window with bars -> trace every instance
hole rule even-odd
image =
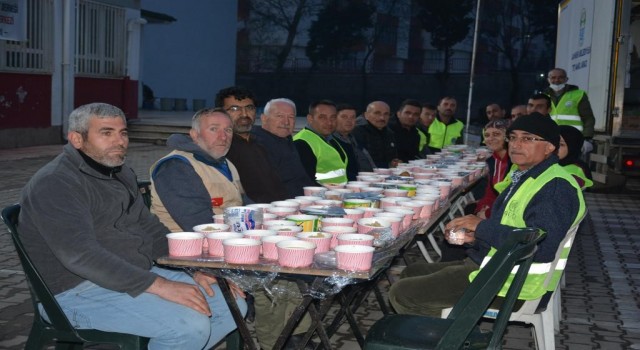
[[[124,9],[88,1],[80,1],[76,9],[76,38],[75,69],[76,75],[119,77],[123,76],[125,71],[125,44],[126,40],[125,15]]]
[[[21,41],[0,40],[0,70],[16,72],[47,73],[52,73],[53,43],[53,0],[27,0],[27,41]]]

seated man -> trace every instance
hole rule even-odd
[[[273,165],[268,158],[267,152],[262,145],[256,142],[255,136],[250,133],[256,118],[255,98],[252,92],[243,88],[233,86],[220,90],[216,96],[215,103],[216,107],[224,108],[232,118],[234,132],[230,149],[226,156],[236,167],[240,176],[240,180],[247,195],[251,200],[260,203],[268,203],[274,201],[288,199],[288,193],[281,179]]]
[[[357,121],[357,125],[352,133],[354,137],[360,146],[367,150],[374,162],[375,167],[380,168],[389,168],[396,167],[399,162],[394,132],[388,126],[390,115],[390,109],[388,104],[382,101],[373,101],[367,105],[366,109],[363,115],[365,119]]]
[[[230,116],[221,108],[199,110],[193,117],[190,136],[179,134],[170,135],[166,145],[174,150],[151,166],[151,187],[152,201],[151,210],[173,232],[191,228],[196,225],[212,222],[212,214],[222,214],[224,208],[243,205],[243,190],[238,172],[233,164],[225,158],[232,142],[233,130]]]
[[[463,142],[464,124],[454,116],[457,109],[457,101],[452,97],[447,96],[442,98],[437,106],[438,114],[428,129],[428,146],[432,152],[438,152],[446,146],[456,144],[462,144]]]
[[[373,171],[374,164],[372,159],[368,152],[358,144],[352,132],[356,124],[356,108],[349,104],[340,104],[336,106],[337,112],[336,129],[333,136],[340,144],[347,154],[347,176],[349,181],[355,181],[359,171],[368,172]]]
[[[337,113],[335,104],[327,99],[310,103],[307,119],[307,126],[293,137],[294,143],[297,149],[302,163],[309,177],[314,178],[319,184],[343,184],[347,182],[347,165],[348,161],[346,152],[332,135],[336,128],[336,123]]]
[[[296,107],[294,102],[285,98],[277,98],[269,101],[265,104],[264,111],[261,117],[261,127],[254,126],[252,130],[252,136],[255,136],[256,142],[263,146],[267,152],[269,160],[278,173],[287,191],[289,199],[304,194],[303,187],[318,185],[307,174],[301,161],[297,150],[292,138],[292,134],[295,126],[296,118]]]
[[[236,327],[214,278],[198,272],[192,277],[179,270],[168,270],[153,265],[153,260],[168,253],[168,246],[165,234],[169,232],[147,209],[139,192],[133,170],[124,164],[128,143],[126,120],[122,110],[107,104],[96,103],[78,107],[69,117],[68,143],[60,155],[36,173],[23,190],[20,201],[22,208],[19,221],[25,247],[57,300],[75,327],[133,334],[150,338],[149,349],[210,349]],[[240,298],[237,303],[243,313],[246,309],[245,302]]]
[[[426,144],[426,135],[420,133],[417,127],[422,109],[422,105],[419,101],[412,99],[406,99],[401,104],[396,114],[396,118],[389,123],[389,127],[394,133],[398,158],[406,163],[412,160],[419,159],[423,148]]]
[[[152,184],[157,190],[153,194],[152,208],[158,211],[161,221],[174,231],[191,231],[195,225],[212,222],[212,204],[215,197],[223,193],[221,208],[226,208],[225,204],[234,203],[226,198],[240,198],[240,186],[231,185],[224,172],[219,169],[230,146],[232,137],[232,124],[230,116],[221,108],[197,111],[194,117],[191,135],[194,143],[188,142],[182,149],[192,151],[194,156],[184,151],[174,151],[152,166]],[[267,298],[265,291],[254,292],[255,299],[256,322],[255,327],[262,348],[272,348],[287,319],[287,313],[298,305],[300,298],[290,297],[282,297],[275,302]],[[295,334],[306,331],[311,323],[307,316],[303,321]],[[236,181],[240,180],[231,162],[226,161],[233,174],[232,178]],[[281,282],[280,288],[288,287],[298,289],[293,282]],[[294,346],[300,337],[293,339],[287,346]],[[178,176],[174,171],[181,171]]]
[[[558,163],[556,152],[560,141],[559,127],[549,118],[533,115],[526,115],[517,119],[508,130],[509,154],[517,169],[513,174],[511,185],[499,195],[492,208],[491,218],[483,220],[473,214],[454,219],[446,225],[446,230],[463,228],[469,231],[464,241],[472,246],[467,251],[468,258],[462,261],[447,262],[431,264],[419,263],[408,266],[401,274],[401,279],[390,288],[390,301],[397,312],[440,317],[442,309],[450,307],[455,304],[479,269],[482,262],[492,257],[496,247],[500,247],[514,228],[535,227],[547,232],[546,238],[540,243],[527,279],[519,296],[523,300],[537,299],[546,293],[542,284],[546,276],[545,268],[554,259],[560,243],[570,228],[581,220],[586,210],[583,196],[578,184]],[[508,287],[503,287],[500,296],[504,296]],[[497,298],[494,305],[502,303],[502,298]]]
[[[551,109],[551,100],[548,95],[542,94],[533,94],[528,100],[526,107],[526,113],[529,114],[536,112],[541,114],[545,116],[549,116]]]

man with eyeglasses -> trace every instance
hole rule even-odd
[[[247,195],[251,200],[260,203],[268,203],[274,201],[288,199],[288,194],[282,180],[270,161],[266,150],[259,144],[251,133],[256,117],[256,108],[255,97],[250,90],[240,87],[233,86],[222,89],[218,92],[215,99],[215,105],[225,110],[230,115],[233,122],[233,137],[227,157],[236,167],[240,176],[240,180]]]
[[[529,275],[518,298],[522,300],[536,300],[548,292],[543,284],[549,272],[549,263],[554,260],[560,244],[571,227],[578,224],[586,212],[586,206],[580,187],[573,177],[558,164],[557,150],[559,146],[560,136],[558,125],[548,117],[535,113],[518,118],[507,130],[508,150],[510,158],[517,168],[511,176],[511,184],[498,197],[492,207],[492,215],[486,220],[474,215],[468,215],[454,219],[445,226],[445,237],[448,241],[450,232],[465,229],[464,244],[468,246],[467,259],[433,264],[417,263],[409,266],[401,273],[401,279],[392,286],[390,292],[390,301],[397,312],[440,317],[442,309],[453,306],[458,300],[483,265],[487,263],[498,247],[502,246],[514,228],[534,227],[546,231],[547,236],[538,246]],[[504,286],[491,307],[499,308],[509,286]],[[516,303],[516,310],[522,304]]]

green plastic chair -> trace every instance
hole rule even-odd
[[[82,349],[84,345],[99,344],[113,344],[124,350],[146,349],[149,341],[147,338],[129,334],[102,331],[91,329],[75,329],[71,324],[25,250],[18,233],[18,219],[20,211],[20,204],[15,204],[3,209],[1,215],[3,221],[8,228],[29,285],[34,313],[34,321],[25,348],[26,350],[42,349],[52,341],[56,341],[56,349]],[[227,349],[244,349],[244,343],[237,329],[224,339]],[[51,322],[44,321],[37,306],[41,303]]]
[[[27,280],[31,294],[34,312],[34,321],[26,344],[25,349],[41,349],[54,339],[57,348],[80,349],[86,344],[116,344],[122,349],[145,349],[149,339],[135,335],[102,331],[90,329],[76,329],[72,326],[25,250],[18,233],[18,218],[20,210],[20,205],[16,204],[3,209],[1,216],[9,230]],[[37,306],[41,303],[51,322],[47,322],[43,319]]]
[[[539,241],[547,234],[535,228],[515,229],[505,244],[500,248],[467,288],[446,319],[411,315],[389,315],[376,322],[369,331],[365,343],[364,350],[449,349],[500,349],[503,335],[515,303],[523,285]],[[481,331],[477,325],[516,265],[520,265],[506,296],[498,316],[491,331]]]

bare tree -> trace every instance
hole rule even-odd
[[[417,0],[420,10],[420,18],[423,29],[431,34],[431,45],[436,48],[444,52],[444,65],[442,73],[444,81],[446,81],[450,68],[450,61],[453,46],[467,38],[473,18],[471,16],[471,11],[473,7],[473,0],[448,0],[444,1],[424,0]]]
[[[557,0],[495,0],[486,3],[481,11],[483,14],[481,24],[481,38],[494,55],[501,55],[508,65],[512,86],[510,90],[510,101],[513,105],[518,103],[520,81],[519,76],[523,69],[536,66],[536,59],[544,56],[544,51],[532,52],[532,45],[536,40],[547,43],[546,47],[554,47],[549,43],[555,32],[555,22],[557,6]]]
[[[389,27],[387,22],[396,9],[397,0],[383,0],[381,1],[375,1],[371,3],[374,9],[374,14],[372,18],[372,28],[365,36],[365,48],[361,65],[360,64],[361,82],[361,89],[362,93],[361,102],[364,106],[368,101],[368,86],[369,60],[375,52],[383,32],[386,30],[393,30]]]
[[[329,0],[318,14],[317,18],[311,25],[309,32],[309,41],[306,49],[306,53],[312,63],[312,68],[316,67],[319,63],[324,63],[333,59],[336,60],[347,57],[354,52],[356,48],[362,47],[366,39],[365,33],[372,27],[371,18],[374,9],[366,0],[352,0],[347,2],[339,0]]]
[[[249,0],[250,17],[249,24],[252,33],[258,38],[266,39],[270,41],[281,41],[272,45],[272,51],[265,51],[258,53],[262,56],[269,55],[273,55],[275,59],[275,65],[274,69],[276,73],[282,72],[294,44],[294,41],[298,33],[300,23],[305,16],[311,16],[315,10],[315,1],[311,0]]]

